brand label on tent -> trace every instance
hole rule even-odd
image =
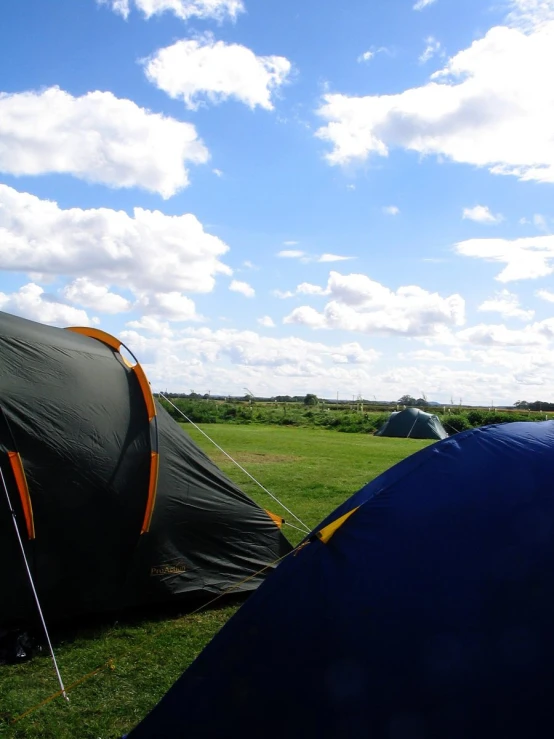
[[[178,560],[173,562],[152,566],[150,570],[150,575],[155,576],[181,574],[187,571],[186,564],[184,560]]]

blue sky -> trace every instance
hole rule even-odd
[[[95,325],[121,337],[144,363],[154,389],[219,393],[292,394],[314,392],[322,396],[398,398],[405,393],[485,404],[550,398],[554,372],[554,249],[552,196],[554,179],[554,96],[546,72],[554,65],[554,0],[431,0],[325,1],[265,0],[28,0],[6,6],[0,36],[0,309],[46,323]]]

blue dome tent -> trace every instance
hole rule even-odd
[[[241,737],[245,739],[320,738],[347,739],[494,739],[547,737],[554,732],[554,422],[510,424],[474,429],[419,451],[371,482],[336,510],[277,569],[219,633],[131,735],[130,739]]]

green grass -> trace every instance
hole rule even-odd
[[[56,652],[62,676],[69,685],[112,658],[115,669],[105,669],[70,692],[70,706],[58,698],[14,724],[9,724],[12,719],[46,698],[58,689],[50,657],[42,656],[23,664],[0,667],[0,737],[53,739],[75,737],[82,739],[110,739],[129,731],[156,703],[236,609],[232,605],[191,615],[173,613],[162,618],[84,628],[76,634],[55,633]],[[267,488],[276,495],[311,528],[364,484],[406,456],[426,446],[428,442],[336,433],[323,430],[218,424],[203,427],[217,442]],[[188,425],[187,430],[224,471],[265,508],[281,513],[280,507],[200,434]],[[284,528],[288,537],[295,544],[302,535],[293,529]]]

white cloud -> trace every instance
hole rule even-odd
[[[518,296],[504,289],[491,298],[483,302],[477,309],[482,312],[495,312],[499,313],[505,317],[517,318],[523,320],[528,320],[534,317],[534,310],[526,310],[521,308]]]
[[[246,282],[242,281],[234,280],[229,284],[229,290],[243,294],[246,298],[251,298],[255,296],[255,292],[254,288]]]
[[[553,0],[510,0],[509,3],[512,8],[507,20],[514,26],[527,30],[531,30],[551,20],[554,20],[554,4]]]
[[[212,170],[213,174],[214,174],[218,177],[222,177],[223,176],[223,172],[220,170],[216,168]]]
[[[143,316],[138,320],[131,321],[126,324],[127,327],[134,329],[141,329],[154,334],[161,339],[171,339],[174,335],[174,331],[167,322],[162,321],[149,315],[147,316]]]
[[[357,59],[358,63],[367,62],[371,60],[375,55],[375,52],[368,50],[359,55]]]
[[[520,347],[547,346],[554,338],[554,319],[547,319],[541,322],[530,324],[521,329],[510,329],[501,324],[491,325],[480,324],[458,332],[458,336],[462,341],[485,346],[509,346]]]
[[[288,246],[294,246],[298,244],[300,242],[293,240],[283,241],[283,245]]]
[[[276,256],[282,258],[301,258],[306,254],[302,251],[296,250],[283,250],[278,252]],[[287,242],[290,244],[297,243],[295,242]]]
[[[304,341],[293,336],[279,338],[264,336],[252,331],[197,329],[176,330],[163,323],[146,317],[133,323],[121,337],[140,359],[155,389],[182,391],[218,392],[242,395],[244,385],[263,395],[316,393],[321,397],[335,398],[339,389],[341,399],[351,398],[356,391],[369,398],[374,394],[380,399],[395,399],[405,392],[420,397],[422,389],[430,399],[449,402],[451,396],[469,403],[512,403],[517,399],[533,400],[544,395],[545,388],[554,386],[554,352],[542,343],[537,344],[532,336],[523,338],[530,350],[522,351],[521,336],[499,334],[492,339],[500,343],[463,342],[459,337],[444,351],[425,349],[414,352],[379,355],[374,349],[356,342],[340,344]],[[547,332],[547,326],[539,326],[538,331]]]
[[[380,354],[373,349],[363,347],[357,342],[327,345],[323,343],[307,341],[291,336],[279,338],[261,335],[256,332],[228,329],[212,330],[208,328],[189,329],[163,336],[155,328],[151,336],[132,330],[123,333],[121,338],[140,358],[154,389],[168,387],[189,389],[220,388],[220,392],[243,394],[245,384],[255,392],[270,395],[276,394],[317,392],[331,388],[334,396],[337,387],[369,387],[372,382],[370,371]]]
[[[298,259],[305,263],[312,262],[327,263],[355,259],[355,257],[338,255],[330,253],[326,253],[319,255],[310,255],[303,251],[297,250],[283,250],[278,252],[276,256],[281,258]]]
[[[417,0],[413,7],[414,10],[418,11],[422,10],[437,1],[435,0]]]
[[[270,316],[264,316],[257,319],[257,322],[261,325],[265,327],[271,328],[275,327],[275,324],[273,320]]]
[[[130,310],[133,304],[130,301],[118,294],[109,291],[109,285],[103,285],[95,282],[86,277],[80,277],[62,288],[61,293],[66,300],[72,303],[97,311],[109,314],[116,314]]]
[[[344,275],[331,271],[327,286],[320,294],[328,294],[331,299],[321,312],[307,305],[295,309],[284,319],[285,323],[306,325],[316,329],[325,328],[374,334],[416,336],[432,335],[441,327],[463,325],[465,318],[465,303],[462,297],[456,294],[444,298],[436,293],[431,293],[417,286],[400,287],[395,292],[362,274]]]
[[[389,206],[384,206],[382,210],[385,214],[389,215],[394,216],[398,215],[400,213],[400,209],[396,206],[395,205],[391,205]]]
[[[328,263],[333,262],[350,260],[355,259],[355,257],[349,256],[345,256],[337,255],[329,253],[324,253],[317,258],[317,261],[321,263]]]
[[[297,287],[296,292],[297,294],[314,295],[329,295],[330,292],[328,288],[323,288],[320,286],[309,283],[302,283]]]
[[[154,300],[160,312],[175,304],[177,292],[204,293],[213,290],[217,274],[231,274],[231,269],[219,260],[228,250],[227,245],[217,237],[205,232],[202,225],[194,215],[167,216],[159,212],[136,208],[132,217],[123,212],[106,209],[60,209],[58,205],[0,184],[0,269],[14,272],[39,273],[43,276],[58,276],[87,279],[75,282],[68,290],[68,298],[80,298],[82,305],[100,308],[103,286],[109,285],[131,291],[139,301]],[[187,312],[185,299],[178,298],[181,302],[177,312]],[[107,294],[112,310],[117,296]],[[166,304],[160,294],[169,294]]]
[[[252,109],[259,106],[267,110],[274,109],[272,97],[285,82],[291,70],[291,64],[286,58],[278,56],[257,56],[245,46],[217,41],[209,34],[199,38],[178,41],[172,45],[158,50],[145,62],[145,72],[149,81],[175,99],[182,99],[188,108],[195,110],[204,99],[215,104],[230,98],[241,101]]]
[[[487,206],[477,205],[471,208],[464,208],[462,218],[474,221],[475,222],[485,224],[499,224],[503,219],[502,214],[493,214]]]
[[[538,297],[548,302],[550,302],[554,303],[554,292],[545,289],[541,289],[536,292],[537,297]]]
[[[295,293],[291,291],[282,291],[278,289],[276,289],[272,291],[273,295],[281,299],[286,299],[294,297]]]
[[[534,214],[533,219],[533,223],[536,227],[540,231],[548,232],[548,227],[546,219],[543,215],[539,214]]]
[[[245,9],[242,0],[96,0],[101,4],[108,5],[115,12],[127,19],[133,4],[143,14],[146,19],[165,12],[171,12],[182,20],[187,20],[193,17],[204,19],[213,19],[220,21],[227,19],[234,20]]]
[[[178,322],[204,320],[197,314],[194,301],[180,292],[176,291],[170,292],[160,292],[147,294],[142,296],[138,304],[143,312],[149,317],[154,318],[160,318]]]
[[[442,52],[442,46],[440,42],[432,36],[428,36],[425,40],[426,47],[422,53],[419,57],[419,62],[423,64],[425,63],[440,53],[443,57],[445,52]]]
[[[554,235],[549,235],[519,238],[513,240],[494,238],[471,239],[457,243],[454,248],[458,254],[491,262],[497,262],[506,265],[496,277],[499,282],[507,282],[524,279],[533,279],[546,276],[554,272]]]
[[[189,183],[187,163],[199,164],[207,162],[209,155],[193,125],[151,112],[126,99],[119,99],[109,92],[91,92],[77,98],[55,87],[40,92],[0,93],[0,171],[15,175],[38,175],[50,173],[70,174],[81,179],[114,187],[138,187],[170,197]]]
[[[47,295],[43,288],[33,282],[23,286],[16,292],[10,294],[0,293],[0,309],[4,311],[18,315],[28,319],[56,326],[82,325],[89,326],[92,322],[85,311],[57,301],[55,297]]]
[[[316,134],[333,146],[327,160],[333,165],[368,159],[369,155],[388,156],[389,147],[399,147],[425,155],[443,156],[457,162],[488,168],[492,173],[512,175],[524,180],[554,182],[554,140],[551,134],[551,122],[554,118],[554,88],[546,83],[543,70],[554,67],[554,21],[546,21],[525,30],[516,27],[500,26],[492,28],[485,36],[454,56],[443,69],[435,73],[427,84],[397,94],[356,97],[343,94],[326,94],[318,113],[327,122]]]

